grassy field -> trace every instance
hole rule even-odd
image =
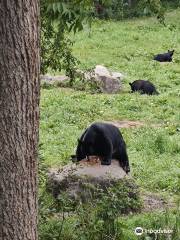
[[[74,53],[81,61],[80,68],[85,69],[91,68],[98,64],[102,64],[109,68],[123,73],[125,77],[123,84],[124,88],[122,93],[112,95],[102,94],[93,94],[61,88],[42,89],[41,96],[41,107],[40,152],[46,163],[49,167],[55,167],[63,165],[69,162],[69,156],[73,154],[77,143],[77,139],[85,128],[94,121],[137,120],[144,123],[144,127],[134,128],[122,129],[123,136],[127,144],[128,153],[133,177],[137,182],[142,190],[146,192],[154,192],[158,193],[167,199],[171,198],[176,200],[180,191],[180,131],[176,131],[180,128],[180,17],[180,10],[176,10],[167,14],[166,18],[167,28],[160,25],[155,18],[144,18],[118,22],[106,21],[97,21],[93,24],[90,37],[86,31],[80,33],[74,36],[75,44],[73,49]],[[161,95],[155,96],[140,95],[139,93],[131,94],[128,82],[132,81],[138,79],[147,79],[151,81],[155,84]],[[152,60],[154,54],[165,52],[169,49],[175,49],[174,59],[172,63],[166,63],[162,64]],[[147,219],[147,215],[130,217],[126,219],[130,227],[128,231],[142,219]],[[157,216],[152,213],[148,220],[151,224],[147,223],[149,227],[156,224],[159,220],[155,220]],[[124,239],[137,239],[129,233]]]

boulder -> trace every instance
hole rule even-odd
[[[81,77],[82,78],[86,81],[91,81],[95,82],[100,91],[104,93],[117,93],[122,90],[122,80],[124,77],[122,73],[116,72],[112,72],[104,66],[100,65],[96,65],[96,67],[95,68],[84,72],[80,70],[77,70],[76,75],[77,77]]]
[[[100,77],[103,76],[111,76],[110,72],[105,66],[101,65],[96,65],[95,69],[94,70],[95,74]]]
[[[120,80],[122,80],[124,77],[125,76],[121,73],[117,72],[113,72],[111,73],[112,77],[119,79]]]
[[[96,82],[97,82],[100,88],[103,93],[116,93],[122,90],[122,83],[123,75],[120,73],[116,72],[112,72],[105,67],[101,65],[97,65],[94,70],[94,78]]]
[[[96,158],[92,158],[89,160],[83,160],[78,163],[71,163],[65,166],[60,169],[49,169],[47,188],[53,195],[56,198],[60,198],[62,194],[66,193],[71,199],[76,200],[82,199],[80,200],[86,202],[90,199],[88,195],[92,195],[92,193],[98,189],[102,189],[103,190],[109,187],[114,186],[114,184],[121,182],[124,180],[130,180],[132,184],[132,178],[125,173],[123,169],[119,166],[119,162],[116,160],[112,160],[112,164],[108,166],[102,165],[100,159]],[[131,187],[131,194],[133,191],[136,196],[137,192],[137,187],[134,183]]]

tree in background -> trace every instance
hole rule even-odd
[[[68,29],[64,23],[66,18],[62,16],[56,19],[56,6],[55,9],[53,4],[51,10],[51,4],[45,0],[41,0],[41,55],[41,73],[44,74],[51,70],[56,71],[60,71],[64,69],[67,75],[71,78],[73,78],[74,69],[77,62],[76,58],[72,56],[72,51],[71,49],[72,43],[68,37],[67,37],[66,33]]]
[[[129,18],[142,16],[146,16],[154,14],[156,15],[161,23],[164,23],[164,9],[161,0],[110,0],[103,1],[99,0],[95,0],[96,12],[96,16],[102,18],[106,19],[110,19],[121,20],[125,18]],[[101,11],[98,10],[102,9],[101,10]]]
[[[161,0],[91,0],[72,0],[68,1],[46,0],[41,0],[41,73],[45,74],[49,71],[58,71],[65,70],[66,75],[70,76],[70,86],[73,81],[75,74],[78,61],[72,54],[72,42],[68,36],[69,32],[73,32],[75,33],[82,30],[84,24],[88,25],[89,29],[91,28],[91,22],[96,17],[101,18],[105,18],[120,20],[127,17],[155,14],[158,18],[160,22],[164,23],[164,10],[162,7]]]
[[[2,0],[0,7],[0,77],[0,239],[5,240],[37,240],[37,151],[38,139],[39,117],[39,92],[40,88],[39,75],[39,68],[40,64],[39,53],[39,11],[38,0],[13,0],[9,1]]]
[[[78,60],[73,56],[71,47],[73,43],[68,37],[68,33],[72,31],[74,33],[83,29],[84,22],[90,24],[92,18],[91,13],[92,13],[91,9],[92,7],[93,1],[81,0],[63,1],[45,0],[41,0],[41,71],[43,74],[48,72],[48,70],[60,71],[63,69],[68,76],[69,76],[71,80],[74,78],[75,71]]]

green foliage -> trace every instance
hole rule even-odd
[[[145,233],[146,230],[157,230],[161,229],[172,230],[172,234],[157,234],[155,239],[162,240],[169,239],[174,240],[178,240],[179,233],[180,227],[179,223],[180,218],[178,209],[171,211],[168,210],[160,212],[139,214],[138,215],[122,216],[114,215],[114,212],[99,203],[95,208],[93,205],[79,205],[75,211],[70,213],[64,212],[60,212],[60,213],[50,217],[46,222],[40,223],[39,228],[39,240],[47,240],[51,239],[58,240],[80,240],[78,239],[87,240],[107,240],[111,239],[116,240],[122,239],[120,240],[138,240],[136,239],[147,240],[147,239],[154,240],[156,235],[152,233]],[[135,228],[140,226],[145,230],[142,236],[137,237],[134,232]],[[106,217],[102,217],[99,213],[103,213],[100,211],[102,210]],[[109,213],[107,218],[106,210]]]
[[[49,0],[48,3],[47,10],[48,14],[50,14],[51,19],[58,21],[65,30],[70,31],[68,32],[73,31],[74,33],[83,29],[83,24],[85,23],[90,24],[92,19],[91,20],[92,15],[93,1],[91,0],[77,0],[63,1],[59,1]]]
[[[110,221],[112,220],[120,214],[126,214],[130,212],[140,211],[141,207],[141,203],[138,188],[134,182],[134,181],[133,181],[129,179],[125,180],[122,180],[121,182],[114,185],[104,191],[99,191],[97,198],[98,199],[96,203],[96,205],[98,209],[98,217],[104,221]]]
[[[39,153],[39,157],[38,174],[38,197],[39,215],[39,221],[42,222],[43,222],[50,217],[50,212],[49,205],[51,205],[54,201],[50,195],[46,192],[46,188],[47,178],[48,168],[44,160],[43,156]],[[39,149],[41,149],[41,145],[40,144]]]
[[[58,71],[65,70],[66,73],[70,78],[72,82],[73,77],[74,79],[75,68],[78,62],[78,61],[72,54],[72,42],[66,35],[67,28],[66,28],[64,24],[65,19],[63,19],[64,21],[56,21],[53,17],[53,12],[49,10],[50,5],[48,5],[48,2],[44,0],[41,0],[41,73],[46,73],[49,71]],[[52,8],[55,10],[56,12],[56,8]]]
[[[180,7],[180,1],[178,0],[172,0],[174,1],[170,0],[161,0],[162,3],[164,7],[168,10],[172,9],[176,9],[176,8]]]
[[[98,17],[108,19],[106,18],[112,19],[121,20],[125,18],[135,17],[144,16],[149,16],[155,14],[161,23],[164,23],[164,9],[162,6],[162,1],[160,0],[134,0],[130,1],[126,0],[114,0],[110,1],[105,1],[103,4],[102,1],[95,1],[96,11],[96,16]]]
[[[154,13],[157,17],[159,19],[160,23],[165,24],[164,21],[165,21],[165,17],[164,16],[165,10],[162,6],[161,0],[142,0],[138,3],[140,7],[140,9],[143,9],[143,13],[146,15],[152,15]]]
[[[109,239],[109,237],[114,237],[114,239],[119,239],[122,235],[122,229],[124,224],[118,218],[120,214],[130,212],[139,211],[141,204],[137,188],[132,180],[128,179],[104,189],[105,190],[96,188],[92,195],[92,196],[88,203],[80,203],[72,208],[72,201],[66,195],[62,195],[52,203],[47,206],[40,212],[41,220],[39,228],[40,230],[40,239],[78,239],[89,239],[87,240]],[[49,219],[46,214],[49,210]],[[43,211],[45,215],[44,217]],[[57,221],[57,217],[59,220]]]
[[[95,79],[93,76],[94,76],[94,67],[78,74],[78,72],[76,72],[76,76],[71,86],[72,86],[73,89],[77,90],[84,91],[88,92],[92,94],[99,93],[103,92],[102,91],[99,84]],[[84,76],[87,75],[92,76],[88,78]]]
[[[49,0],[41,0],[41,71],[43,74],[49,71],[56,71],[54,72],[65,70],[66,75],[70,77],[70,85],[72,85],[74,78],[76,67],[79,62],[72,54],[72,46],[73,42],[68,38],[68,32],[73,31],[74,33],[83,29],[83,24],[86,23],[90,26],[91,22],[91,15],[90,11],[91,5],[91,1],[70,1],[66,2]]]

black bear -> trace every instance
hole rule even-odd
[[[138,91],[142,94],[155,95],[153,94],[157,95],[159,94],[156,89],[154,85],[149,81],[145,80],[136,80],[133,82],[128,84],[132,87],[131,88],[132,92]]]
[[[79,161],[89,156],[97,156],[101,157],[101,164],[104,165],[110,165],[111,163],[112,158],[115,159],[119,160],[119,162],[122,167],[125,171],[126,173],[130,172],[129,162],[127,153],[126,149],[126,145],[120,132],[118,128],[115,126],[111,124],[103,123],[94,123],[86,129],[82,135],[80,139],[78,139],[78,145],[76,151],[76,161]]]
[[[172,61],[172,57],[174,53],[174,50],[170,51],[169,49],[167,53],[160,54],[156,54],[158,55],[154,56],[154,60],[161,62],[171,62]]]

